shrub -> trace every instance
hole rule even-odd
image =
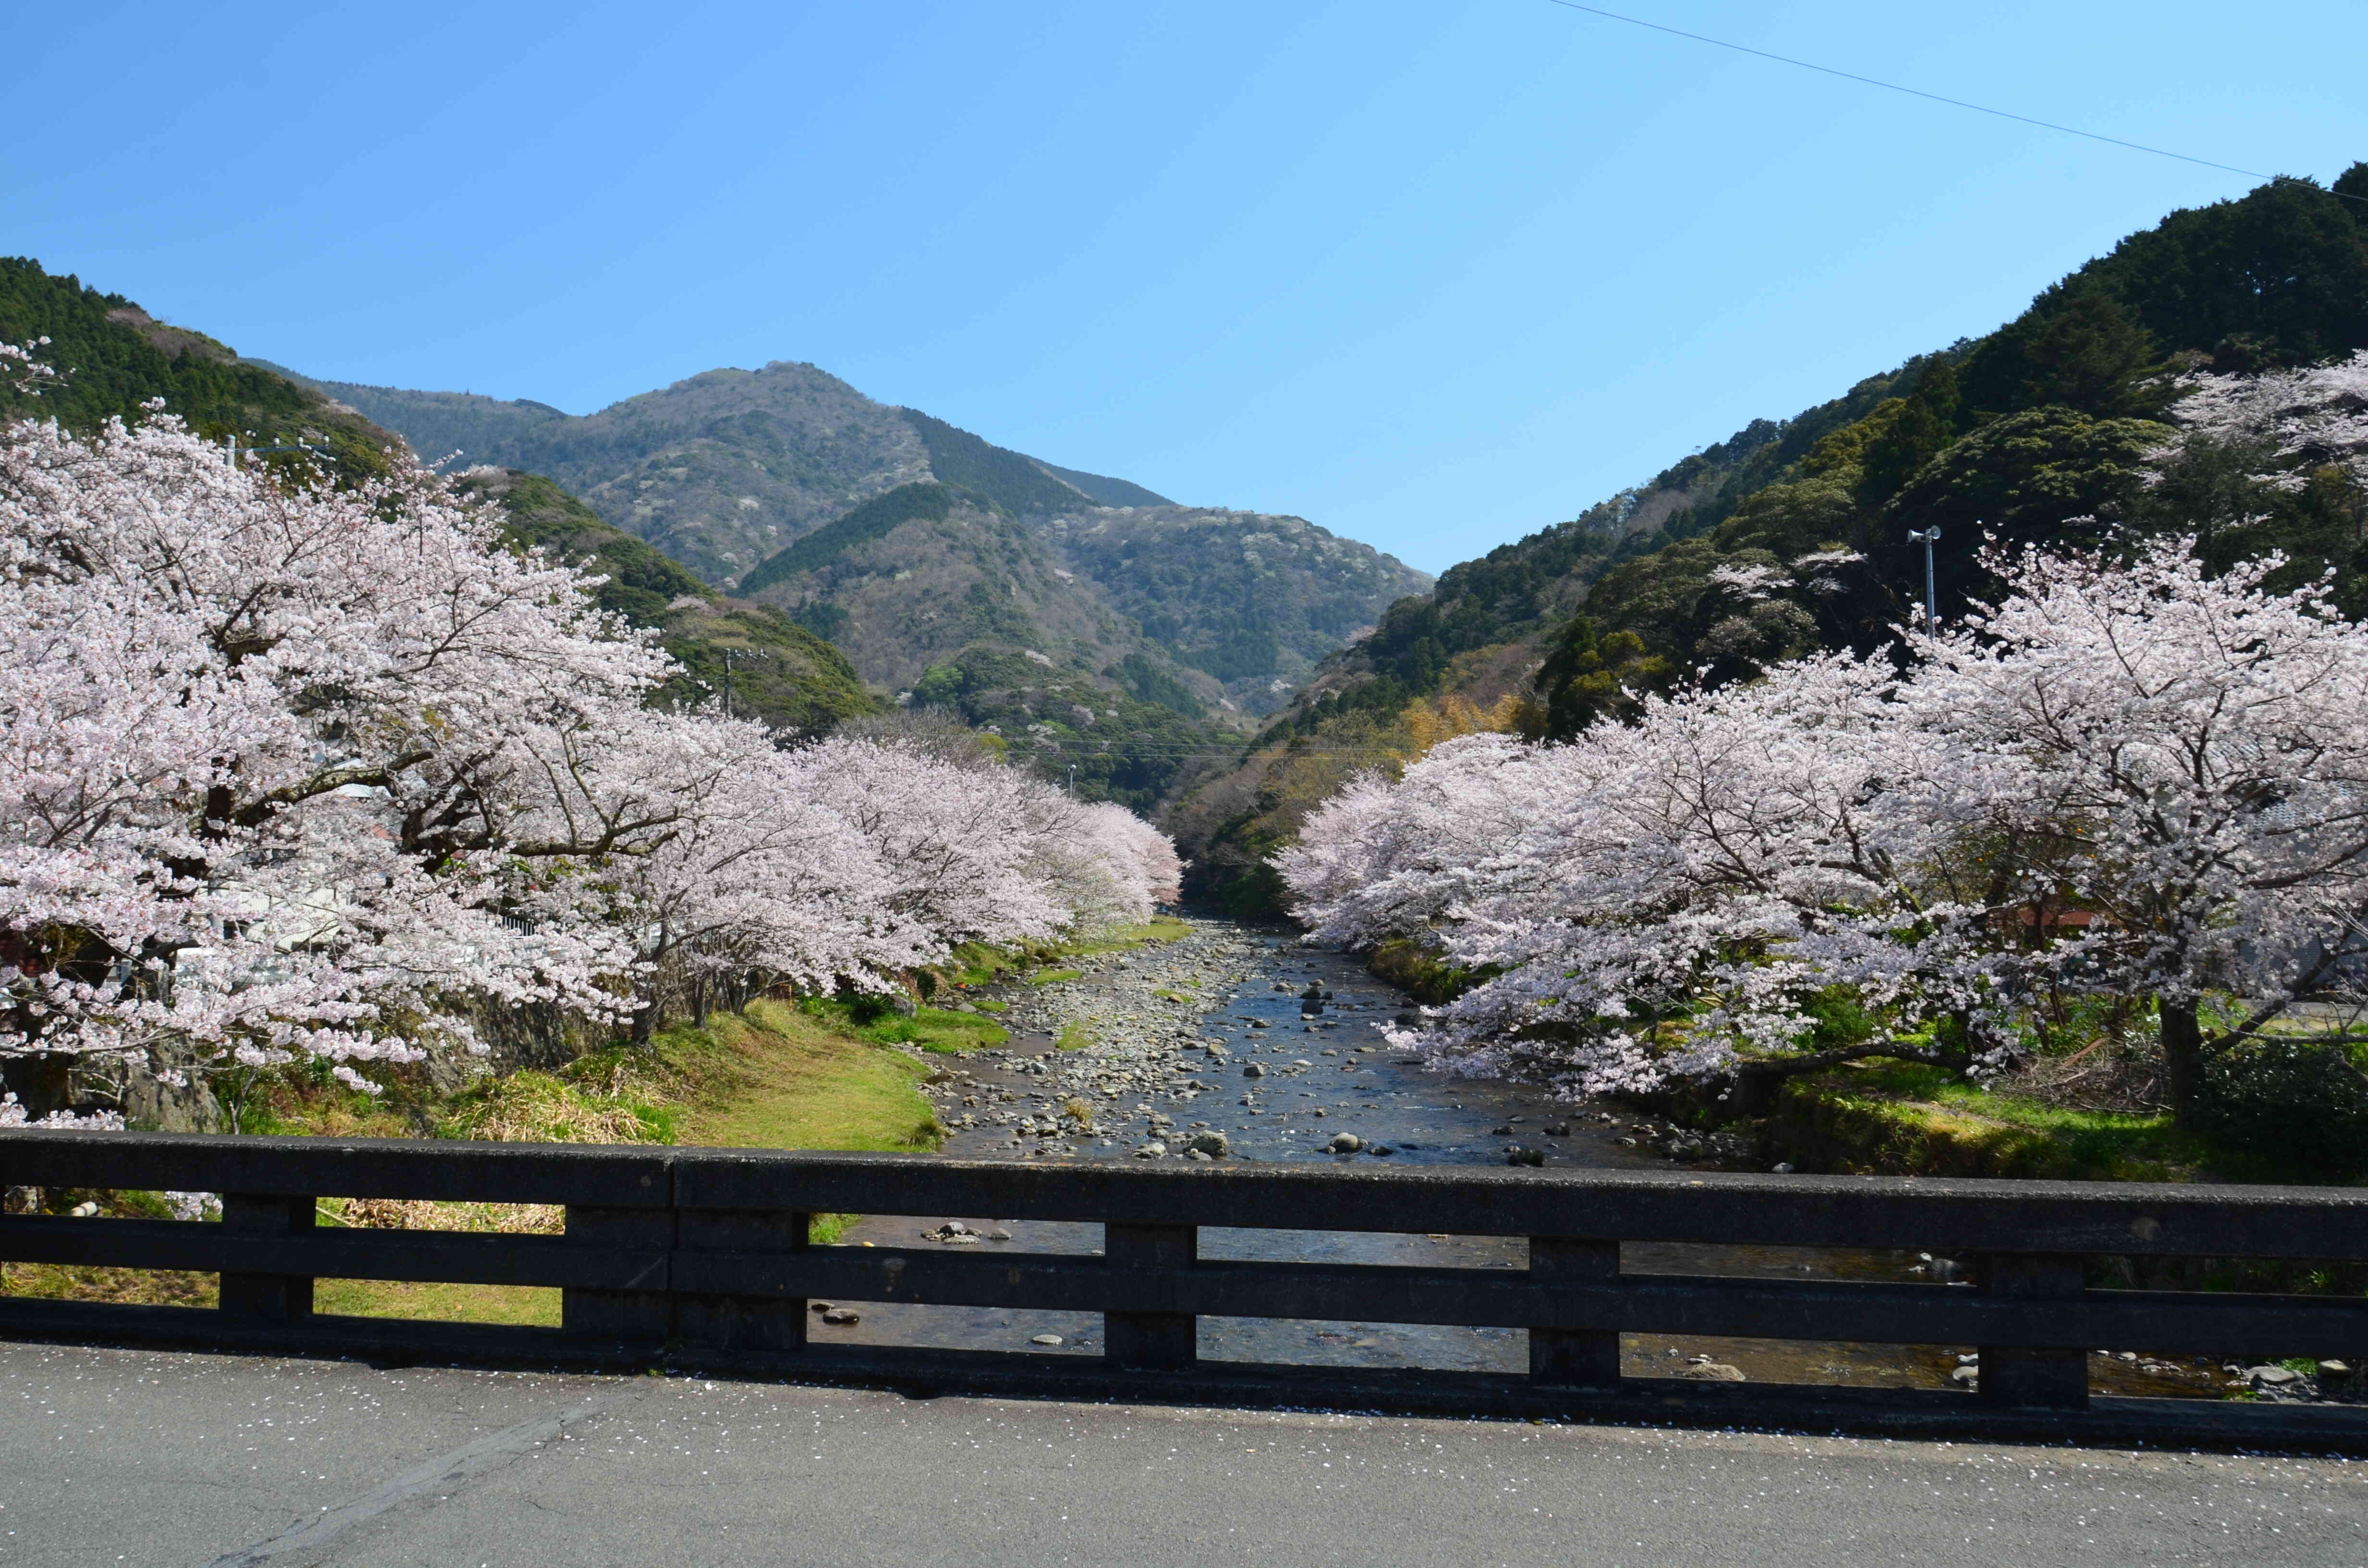
[[[2277,1165],[2329,1174],[2353,1174],[2368,1168],[2368,1081],[2341,1046],[2302,1040],[2266,1040],[2219,1055],[2207,1064],[2198,1107],[2199,1129],[2234,1148]]]

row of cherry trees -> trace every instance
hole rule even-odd
[[[57,1104],[76,1064],[127,1062],[161,1075],[320,1057],[358,1085],[360,1062],[412,1061],[438,1044],[472,1045],[468,1017],[488,1006],[549,1004],[646,1031],[665,999],[714,986],[886,989],[967,940],[1010,944],[1146,915],[1177,880],[1173,847],[1122,808],[1082,804],[1020,772],[892,741],[837,739],[785,750],[757,724],[644,705],[671,664],[651,639],[596,609],[593,577],[503,544],[497,526],[426,472],[345,490],[234,467],[169,415],[83,436],[29,421],[0,433],[0,1055],[26,1102]]]
[[[1318,810],[1276,863],[1315,937],[1364,948],[1399,937],[1428,945],[1475,983],[1414,1037],[1439,1060],[1464,1073],[1543,1077],[1581,1092],[1646,1089],[1682,1076],[1753,1091],[1790,1074],[1864,1055],[1907,1057],[1985,1074],[2007,1064],[2035,998],[2071,990],[2155,1000],[2173,1105],[2187,1115],[2208,1057],[2253,1037],[2299,996],[2349,987],[2362,958],[2368,888],[2368,627],[2342,619],[2315,583],[2281,593],[2274,557],[2212,576],[2184,540],[2160,540],[2093,559],[2028,553],[1990,561],[2006,591],[1958,627],[1864,657],[1827,653],[1777,666],[1753,683],[1640,699],[1634,723],[1599,723],[1565,745],[1477,735],[1444,744],[1395,778],[1362,777]],[[2368,355],[2340,365],[2248,381],[2202,378],[2180,410],[2195,439],[2255,450],[2271,482],[2368,477]]]

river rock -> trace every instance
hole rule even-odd
[[[1136,1151],[1136,1158],[1156,1158],[1163,1157],[1168,1153],[1165,1143],[1156,1140],[1145,1143]]]
[[[1747,1376],[1737,1368],[1730,1364],[1715,1362],[1705,1357],[1698,1357],[1690,1359],[1689,1363],[1676,1371],[1676,1377],[1696,1381],[1736,1382],[1748,1381]]]
[[[1212,1158],[1222,1157],[1230,1153],[1229,1141],[1224,1132],[1212,1130],[1196,1133],[1187,1142],[1188,1150]]]
[[[2281,1387],[2299,1381],[2301,1375],[2289,1368],[2274,1365],[2260,1365],[2248,1369],[2245,1375],[2251,1381],[2266,1387]]]
[[[1513,1145],[1507,1150],[1506,1160],[1507,1165],[1520,1166],[1542,1166],[1544,1163],[1544,1153],[1541,1150]]]
[[[1051,1334],[1042,1334],[1031,1336],[1030,1344],[1046,1346],[1059,1346],[1064,1343],[1062,1335]]]
[[[1334,1135],[1328,1146],[1330,1152],[1338,1153],[1355,1153],[1363,1147],[1363,1141],[1356,1134],[1344,1131]]]
[[[1245,1063],[1243,1070],[1243,1077],[1250,1079],[1261,1078],[1266,1075],[1266,1070],[1263,1065],[1255,1062]]]
[[[860,1323],[860,1316],[856,1311],[845,1308],[833,1308],[821,1314],[823,1323],[836,1326],[852,1326]]]

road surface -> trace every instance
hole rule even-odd
[[[938,1398],[685,1378],[560,1376],[0,1343],[0,1563],[465,1568],[739,1565],[1836,1565],[2358,1564],[2368,1562],[2368,1466],[2335,1460],[2147,1453],[1840,1438]]]

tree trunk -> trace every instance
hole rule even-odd
[[[2158,1006],[2158,1032],[2175,1124],[2182,1128],[2192,1127],[2203,1061],[2203,1038],[2195,1001],[2176,1002],[2163,999]]]

